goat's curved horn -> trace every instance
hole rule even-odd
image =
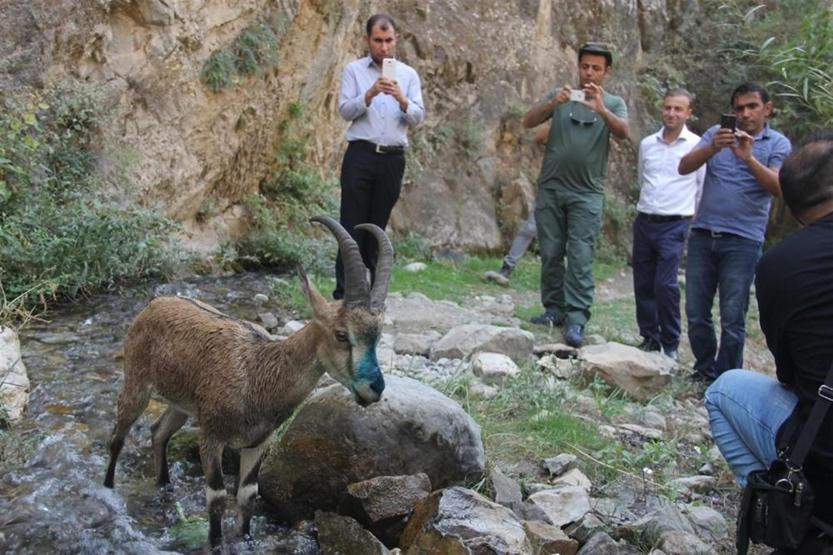
[[[321,215],[312,217],[309,221],[319,223],[327,227],[337,240],[344,268],[345,281],[344,304],[348,306],[367,306],[369,299],[369,285],[367,279],[367,269],[364,264],[359,248],[355,241],[345,229],[335,220],[327,216]]]
[[[365,223],[356,226],[356,229],[361,229],[370,232],[375,238],[378,244],[379,250],[374,279],[370,293],[370,306],[371,312],[378,313],[383,309],[387,294],[389,281],[394,259],[394,251],[390,240],[385,232],[379,227],[373,224]]]

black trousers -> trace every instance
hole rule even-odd
[[[371,275],[375,275],[378,248],[375,238],[370,234],[360,230],[354,230],[355,226],[362,223],[372,223],[385,230],[392,210],[400,195],[405,166],[405,153],[386,154],[376,153],[365,143],[350,142],[343,160],[341,171],[341,190],[340,223],[357,242],[365,264],[371,270]],[[334,299],[341,299],[344,295],[344,271],[340,252],[336,260],[336,287],[333,293]]]

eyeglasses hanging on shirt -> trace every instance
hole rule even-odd
[[[569,116],[571,121],[576,124],[588,126],[592,125],[599,120],[596,112],[588,108],[584,104],[577,102],[571,102]]]

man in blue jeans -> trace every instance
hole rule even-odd
[[[742,367],[746,320],[750,287],[761,252],[772,197],[782,195],[777,172],[791,148],[787,138],[769,127],[767,121],[772,112],[773,104],[766,89],[754,82],[737,86],[730,98],[730,104],[737,120],[737,128],[714,126],[705,133],[696,148],[682,158],[679,165],[680,174],[689,174],[706,164],[706,174],[701,198],[689,238],[686,272],[686,312],[690,345],[695,358],[695,379],[711,381],[727,370]],[[712,308],[716,291],[719,295],[721,335],[718,349],[712,316]]]
[[[833,360],[833,206],[833,130],[825,130],[807,138],[802,145],[786,159],[780,172],[780,181],[786,203],[797,220],[806,226],[769,250],[762,258],[757,270],[756,285],[761,327],[775,360],[777,380],[761,373],[735,369],[722,374],[705,392],[705,402],[714,439],[741,486],[745,485],[750,472],[767,468],[777,457],[778,450],[794,445],[805,423]],[[815,513],[827,522],[833,522],[833,417],[833,411],[828,411],[804,465],[804,470],[816,493]],[[799,553],[830,553],[817,545],[803,546]]]

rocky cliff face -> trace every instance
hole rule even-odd
[[[194,245],[207,248],[245,232],[246,214],[240,203],[271,173],[281,137],[281,124],[293,106],[304,105],[303,120],[312,137],[311,161],[325,174],[337,174],[344,143],[345,124],[336,113],[342,65],[363,54],[361,38],[366,17],[384,7],[397,17],[401,30],[398,57],[418,70],[422,79],[429,120],[413,134],[405,190],[390,225],[396,230],[415,230],[435,244],[482,250],[499,250],[515,224],[530,207],[542,154],[520,122],[523,112],[553,86],[575,81],[576,44],[590,39],[611,41],[619,51],[608,89],[625,97],[631,110],[633,138],[641,137],[648,121],[636,73],[644,50],[659,46],[671,24],[696,5],[676,0],[589,0],[579,3],[562,0],[454,0],[446,2],[396,0],[383,6],[375,2],[311,0],[4,0],[0,29],[0,87],[39,86],[61,80],[99,84],[116,115],[107,134],[130,153],[129,177],[143,203],[162,203],[170,216],[183,223]],[[244,30],[259,22],[271,22],[279,45],[279,62],[214,93],[199,76],[211,54],[230,46]],[[633,184],[634,141],[615,146],[608,182],[611,191],[625,191]],[[196,217],[207,201],[216,207],[209,218]]]

